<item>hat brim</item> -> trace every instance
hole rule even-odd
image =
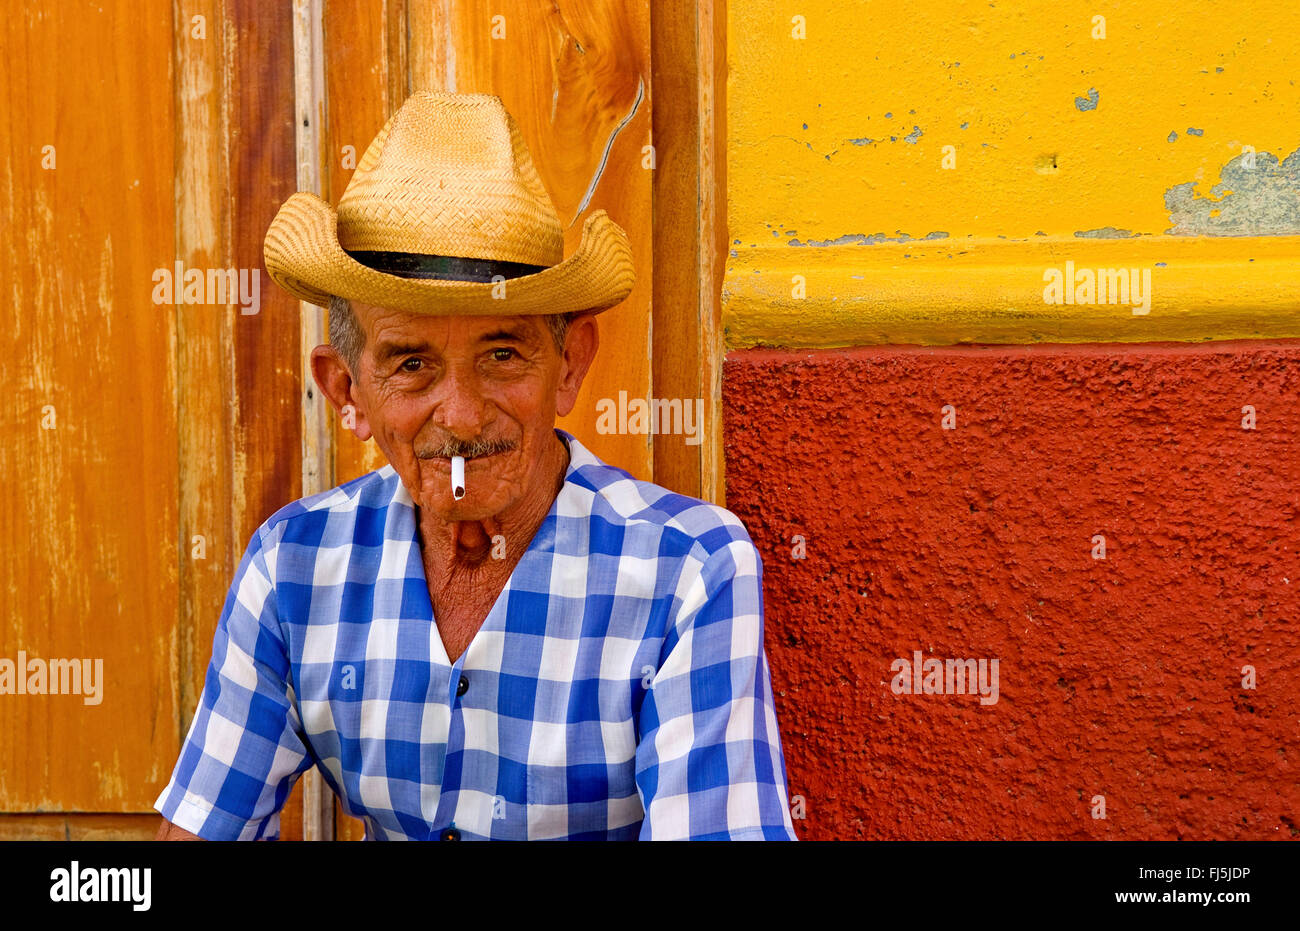
[[[301,300],[326,308],[332,295],[394,310],[433,315],[502,315],[553,314],[587,310],[598,312],[618,304],[628,296],[636,279],[626,233],[600,209],[585,217],[578,249],[563,261],[539,272],[494,283],[405,278],[378,271],[355,260],[338,244],[336,211],[328,202],[310,192],[298,192],[287,198],[269,227],[264,244],[264,262],[273,281]]]

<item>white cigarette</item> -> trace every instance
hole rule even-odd
[[[463,457],[455,456],[451,460],[451,478],[453,498],[458,501],[465,496],[465,471],[464,467],[465,461]]]

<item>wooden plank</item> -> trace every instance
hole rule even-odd
[[[395,112],[410,93],[411,83],[410,79],[408,34],[410,10],[406,0],[382,0],[382,15],[384,44],[379,57],[380,70],[387,97],[387,113]]]
[[[698,67],[701,119],[700,173],[706,197],[702,201],[701,267],[702,279],[700,343],[707,432],[701,456],[701,496],[720,505],[726,506],[723,424],[722,377],[725,349],[722,321],[721,291],[729,252],[728,188],[726,146],[728,69],[727,46],[727,4],[718,0],[702,0],[700,7],[700,62]]]
[[[629,234],[638,281],[626,302],[599,316],[601,346],[572,414],[557,421],[601,457],[647,480],[653,475],[653,436],[595,433],[597,399],[617,399],[620,389],[643,399],[650,394],[650,298],[653,269],[651,230],[651,171],[642,168],[643,147],[650,144],[650,29],[648,5],[625,0],[564,8],[517,0],[411,5],[410,53],[414,88],[499,95],[518,124],[566,231],[566,256],[578,245],[582,219],[591,209],[604,208]]]
[[[325,16],[326,140],[324,144],[326,199],[336,205],[368,144],[406,96],[406,4],[400,1],[377,4],[327,3]],[[341,483],[382,467],[387,462],[374,439],[363,442],[341,425],[337,414],[330,412],[335,445],[334,469],[336,482]]]
[[[160,821],[158,814],[124,814],[69,813],[24,815],[0,814],[0,842],[37,840],[44,841],[151,841],[155,837]]]
[[[280,204],[296,190],[296,159],[294,126],[293,11],[289,4],[265,4],[250,0],[226,0],[235,43],[229,55],[231,71],[231,144],[236,152],[231,168],[233,259],[237,267],[262,271],[261,310],[255,315],[239,315],[234,322],[234,451],[235,475],[233,507],[238,538],[246,542],[264,520],[281,507],[302,496],[300,461],[302,442],[300,399],[302,391],[298,302],[271,282],[261,261],[264,235]],[[281,838],[301,838],[301,780],[282,810]]]
[[[178,380],[179,497],[180,525],[176,547],[181,608],[176,623],[177,745],[156,789],[163,789],[198,704],[211,651],[212,634],[245,543],[235,535],[231,501],[233,489],[233,409],[233,366],[230,349],[237,299],[231,294],[225,304],[186,308],[177,317],[176,363]],[[229,167],[226,103],[228,90],[223,79],[226,49],[223,0],[206,0],[186,6],[186,18],[175,28],[176,94],[175,254],[188,268],[232,268],[230,218],[227,202]]]
[[[0,656],[16,661],[18,650],[41,660],[84,658],[101,664],[99,703],[89,705],[82,694],[0,696],[0,809],[12,812],[65,809],[147,811],[178,745],[173,624],[178,609],[177,530],[176,316],[187,309],[152,304],[153,272],[174,258],[174,102],[168,73],[174,35],[169,3],[99,2],[14,6],[0,22],[6,65],[0,72],[0,189],[0,228],[10,234],[0,255],[0,284],[10,308],[0,360],[6,391],[0,403],[0,469],[8,488],[0,513],[0,537],[7,542],[0,578],[6,606],[0,618]]]
[[[456,91],[450,30],[452,0],[413,0],[406,9],[407,23],[406,42],[409,72],[409,86],[411,90],[435,90]]]
[[[387,0],[380,4],[325,3],[324,34],[326,120],[323,128],[322,161],[324,197],[336,205],[365,147],[407,95],[407,8],[404,0]],[[331,409],[329,422],[332,435],[334,482],[339,484],[384,466],[385,460],[374,439],[363,442],[340,424],[338,417]],[[363,823],[346,815],[337,800],[333,801],[334,837],[340,840],[360,840],[364,835]]]
[[[652,56],[655,106],[653,112],[656,164],[654,175],[653,378],[655,398],[703,399],[705,413],[701,444],[690,446],[682,435],[662,434],[654,438],[654,481],[679,492],[720,501],[720,483],[703,481],[706,471],[715,479],[720,476],[720,371],[718,359],[716,236],[725,241],[724,201],[717,176],[724,166],[716,156],[719,111],[726,79],[713,68],[714,26],[725,9],[709,0],[698,3],[673,0],[652,7]]]
[[[655,167],[653,171],[653,222],[652,381],[654,397],[692,399],[702,396],[700,329],[701,284],[698,259],[702,195],[699,170],[700,125],[699,120],[697,25],[694,2],[669,0],[651,8],[651,62],[655,104],[652,114]],[[698,497],[700,491],[700,447],[687,445],[682,436],[663,434],[654,437],[654,482],[682,493]]]
[[[293,0],[295,100],[295,143],[297,154],[297,190],[321,195],[325,174],[322,138],[325,132],[323,0]],[[314,386],[308,351],[300,351],[302,410],[301,491],[305,497],[334,487],[333,444],[328,400]],[[302,777],[304,840],[332,840],[334,831],[332,794],[318,769],[312,767]],[[326,341],[326,311],[308,302],[299,302],[299,346],[305,350]]]

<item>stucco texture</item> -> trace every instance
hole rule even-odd
[[[801,796],[800,837],[808,839],[1295,839],[1300,833],[1300,427],[1300,341],[1184,345],[909,348],[733,352],[725,362],[723,387],[727,506],[743,519],[763,558],[766,638],[792,796]],[[977,695],[894,694],[891,663],[918,650],[926,657],[999,659],[998,701],[982,705]],[[942,429],[943,405],[953,405],[955,429]],[[1243,688],[1243,666],[1255,667],[1256,689]],[[1242,429],[1247,404],[1255,408],[1256,429]],[[1094,559],[1096,534],[1105,537],[1105,559]],[[806,558],[793,558],[798,535],[805,539]]]

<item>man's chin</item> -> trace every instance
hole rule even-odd
[[[466,495],[457,501],[453,496],[450,483],[449,473],[434,476],[423,475],[419,495],[413,497],[421,510],[445,522],[489,519],[507,508],[512,503],[502,493],[499,485],[489,488],[481,480],[476,484],[471,476],[466,476]]]
[[[429,495],[422,501],[416,501],[421,511],[444,522],[479,521],[491,518],[503,508],[472,501],[468,495],[460,501],[449,501],[450,494],[445,493],[441,496]]]

